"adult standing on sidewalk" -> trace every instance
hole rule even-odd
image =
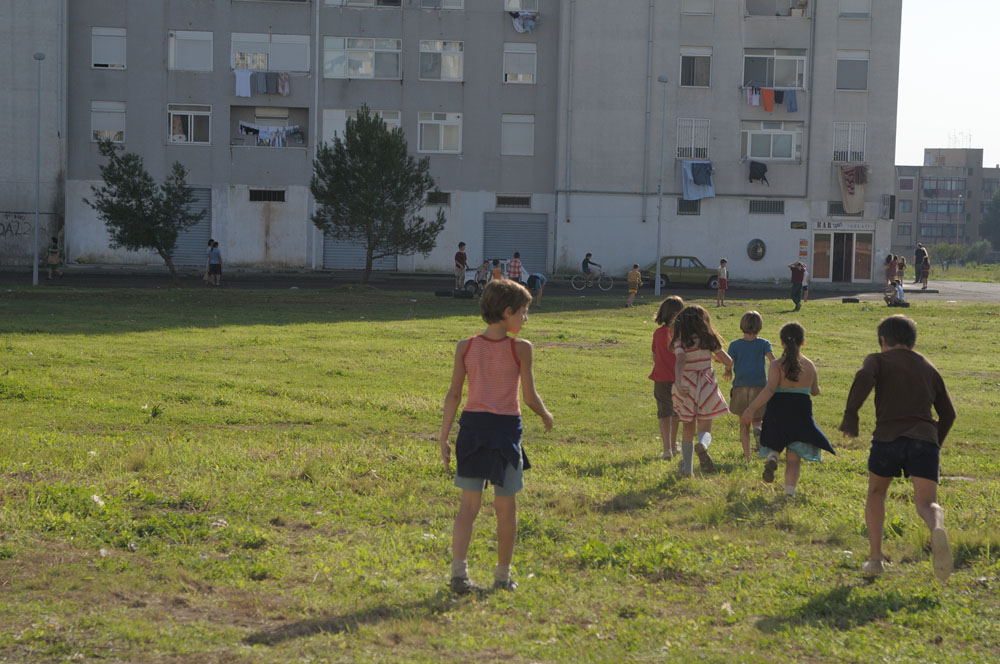
[[[464,287],[465,275],[468,268],[467,265],[467,255],[465,250],[466,246],[466,242],[460,242],[458,246],[458,250],[455,255],[455,290],[461,289]]]
[[[791,298],[794,304],[794,311],[799,311],[801,307],[802,290],[803,286],[803,281],[806,270],[806,266],[800,261],[796,261],[788,265],[791,272]]]
[[[922,282],[922,290],[926,290],[928,286],[928,280],[930,268],[930,263],[929,254],[925,248],[924,250],[923,257],[918,270],[920,279]]]
[[[929,257],[927,250],[922,244],[918,242],[914,252],[914,260],[913,264],[915,273],[914,278],[914,284],[921,282],[921,269],[924,257]]]

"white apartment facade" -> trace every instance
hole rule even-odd
[[[901,2],[838,0],[820,3],[783,0],[675,0],[668,2],[616,1],[613,12],[596,0],[577,0],[564,9],[561,36],[560,142],[555,262],[571,270],[587,251],[618,273],[635,263],[650,264],[656,254],[659,145],[665,145],[661,255],[694,255],[711,267],[725,256],[733,278],[763,280],[788,277],[786,265],[798,258],[807,264],[813,282],[869,282],[876,278],[875,264],[890,250],[889,194],[893,193]],[[710,160],[716,195],[693,202],[682,200],[682,167],[685,159]],[[840,169],[864,165],[867,182],[850,200],[856,206],[863,197],[863,210],[848,215],[838,178]],[[782,100],[770,109],[747,102],[747,87],[781,91]],[[767,165],[767,184],[748,181],[753,160]],[[796,108],[787,102],[794,91]],[[666,119],[662,101],[666,87]]]
[[[618,0],[612,5],[596,0],[238,0],[220,4],[162,0],[156,13],[135,0],[79,0],[68,6],[66,74],[65,240],[70,260],[113,263],[157,262],[156,256],[110,249],[102,222],[82,200],[99,179],[96,137],[109,136],[141,155],[153,176],[161,179],[175,159],[187,167],[207,219],[182,238],[178,254],[197,265],[209,236],[221,241],[228,264],[328,269],[359,266],[360,249],[325,238],[308,221],[313,208],[308,186],[315,144],[341,130],[348,115],[365,102],[403,130],[415,154],[428,157],[442,193],[427,211],[443,206],[448,222],[430,256],[399,256],[378,266],[401,271],[450,271],[457,242],[467,241],[470,261],[521,252],[526,269],[573,273],[587,251],[614,274],[656,257],[658,186],[663,145],[662,255],[694,255],[710,266],[725,256],[734,279],[784,279],[789,261],[804,260],[814,281],[863,282],[875,280],[875,266],[891,248],[890,213],[883,197],[895,191],[894,152],[901,1],[841,0]],[[714,197],[682,200],[682,170],[688,160],[711,162]],[[840,172],[863,165],[865,182],[844,200]],[[250,97],[237,95],[235,69],[251,69]],[[748,179],[752,161],[766,166],[767,182]],[[747,89],[759,88],[763,105],[748,104]]]

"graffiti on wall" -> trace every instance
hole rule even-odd
[[[0,239],[13,238],[29,235],[33,232],[33,221],[29,219],[28,214],[20,213],[5,212],[0,215]]]

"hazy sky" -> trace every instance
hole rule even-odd
[[[943,3],[938,0],[903,0],[896,154],[896,164],[922,165],[924,148],[970,147],[984,149],[984,165],[990,167],[1000,163],[1000,85],[995,74],[994,58],[1000,37],[1000,3],[996,0],[971,0]]]

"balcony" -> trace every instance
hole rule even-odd
[[[807,11],[807,4],[806,0],[745,0],[745,16],[750,17],[803,17],[808,16]]]

